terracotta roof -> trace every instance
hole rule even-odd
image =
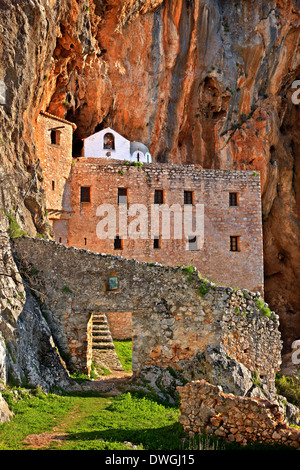
[[[56,120],[67,124],[72,126],[74,131],[78,128],[77,127],[76,124],[59,117],[51,114],[47,112],[43,111],[41,111],[40,114],[45,116]]]

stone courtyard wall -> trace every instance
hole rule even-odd
[[[51,241],[23,237],[14,240],[13,247],[16,258],[26,272],[36,295],[40,296],[44,315],[47,320],[59,350],[64,352],[73,366],[82,372],[88,372],[90,367],[90,347],[88,325],[93,313],[102,312],[108,315],[118,312],[131,312],[133,335],[133,373],[135,377],[147,374],[156,377],[157,370],[175,373],[182,379],[207,378],[211,383],[223,385],[225,391],[246,395],[253,387],[253,374],[259,380],[260,386],[274,391],[275,372],[279,370],[281,359],[281,343],[278,316],[271,312],[269,317],[264,316],[257,303],[260,294],[247,291],[236,291],[232,288],[218,287],[208,281],[199,278],[199,272],[190,268],[153,265],[110,255],[103,255],[76,248],[69,248]],[[118,290],[108,291],[107,286],[110,275],[117,276],[119,283]]]
[[[223,393],[221,387],[210,384],[204,380],[195,381],[178,388],[181,398],[180,416],[179,421],[190,435],[205,433],[209,435],[214,435],[222,439],[244,445],[258,441],[262,443],[285,445],[300,448],[300,429],[288,426],[278,404],[259,398],[244,397]]]

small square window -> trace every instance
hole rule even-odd
[[[117,250],[122,250],[123,248],[123,240],[118,236],[116,236],[114,240],[114,249]]]
[[[81,187],[80,202],[87,203],[85,202],[90,202],[90,187]]]
[[[230,251],[237,252],[241,251],[240,250],[240,237],[238,236],[230,236]]]
[[[155,190],[154,197],[154,203],[157,204],[162,204],[164,203],[164,199],[163,190]]]
[[[187,205],[192,205],[193,203],[193,191],[184,191],[184,204]]]
[[[159,236],[154,236],[153,244],[153,248],[156,249],[160,249],[161,247],[161,241]]]
[[[193,251],[198,250],[198,241],[197,236],[189,236],[188,239],[188,249],[189,251]]]
[[[229,195],[229,206],[238,206],[238,193],[234,192],[230,192]]]
[[[128,190],[125,188],[118,188],[118,204],[127,204],[128,196]]]

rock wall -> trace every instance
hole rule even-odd
[[[289,426],[278,404],[265,399],[236,396],[224,393],[221,387],[212,385],[204,380],[191,382],[183,387],[178,387],[181,398],[180,416],[179,421],[190,436],[204,432],[209,435],[213,435],[233,443],[244,445],[255,442],[288,446],[298,449],[300,448],[300,430],[294,427]]]
[[[30,273],[25,273],[21,276],[12,256],[10,241],[7,231],[7,219],[3,214],[0,218],[0,239],[2,255],[0,259],[0,367],[0,380],[4,385],[8,382],[13,385],[34,386],[40,386],[47,390],[62,387],[67,387],[69,382],[69,376],[63,363],[58,354],[50,329],[43,316],[36,298],[33,296],[34,292],[28,289],[28,281],[25,277]]]

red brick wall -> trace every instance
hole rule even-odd
[[[191,165],[147,164],[140,168],[126,165],[120,162],[109,162],[97,159],[81,159],[72,166],[72,176],[71,201],[73,212],[69,222],[69,245],[80,248],[85,248],[95,252],[110,253],[141,261],[156,262],[166,265],[195,265],[202,275],[219,284],[245,288],[263,293],[263,257],[260,177],[252,172],[213,170],[203,170]],[[97,207],[104,203],[113,204],[118,211],[117,199],[119,186],[128,188],[128,204],[139,203],[145,205],[150,213],[150,207],[153,202],[155,189],[163,189],[166,205],[179,204],[183,207],[183,190],[194,190],[194,204],[204,204],[205,215],[204,246],[200,251],[186,251],[186,240],[161,240],[161,249],[153,249],[153,242],[150,238],[133,240],[129,238],[123,240],[123,250],[114,250],[113,240],[101,240],[97,237],[96,229],[101,217],[96,215]],[[80,186],[91,186],[91,203],[80,203]],[[230,252],[230,236],[240,236],[240,252]],[[229,207],[229,192],[238,192],[239,207]]]

